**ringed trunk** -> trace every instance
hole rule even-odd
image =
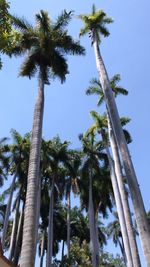
[[[106,150],[109,162],[110,168],[110,173],[113,190],[116,204],[119,219],[121,231],[122,234],[125,251],[126,256],[127,260],[127,267],[134,267],[132,257],[131,251],[128,234],[126,225],[125,220],[125,218],[122,203],[120,194],[117,182],[116,175],[114,167],[114,164],[110,154],[109,149],[110,148],[106,147]]]
[[[10,252],[9,259],[11,262],[14,255],[14,254],[16,239],[18,224],[19,211],[20,201],[20,191],[19,194],[17,201],[15,215],[13,222],[12,232],[11,235],[10,248]]]
[[[146,213],[143,201],[137,180],[137,179],[131,158],[128,149],[122,128],[120,122],[120,120],[118,112],[111,87],[106,69],[102,58],[100,52],[97,39],[96,34],[93,29],[93,44],[95,55],[97,68],[102,86],[103,91],[104,93],[105,99],[109,114],[113,129],[117,142],[121,155],[123,164],[126,174],[131,195],[133,203],[138,230],[139,232],[146,261],[148,266],[150,266],[150,229],[146,215]]]
[[[50,267],[52,266],[52,262],[53,248],[53,209],[54,203],[52,202],[54,202],[53,198],[54,190],[54,178],[52,178],[52,184],[50,192],[50,201],[49,212],[49,216],[48,233],[48,237],[47,252],[46,267]]]
[[[89,209],[88,211],[89,215],[90,237],[90,242],[92,258],[92,266],[94,267],[98,267],[99,263],[99,251],[97,251],[98,247],[97,249],[96,235],[95,226],[94,209],[93,204],[92,187],[92,174],[90,174],[89,181]]]
[[[37,217],[36,219],[37,203],[39,180],[39,176],[40,154],[41,149],[42,127],[43,122],[44,102],[44,83],[41,77],[39,79],[39,85],[38,94],[35,106],[34,113],[32,135],[30,151],[29,164],[28,174],[27,187],[26,201],[25,208],[24,225],[23,230],[23,239],[21,252],[20,267],[34,267],[35,260],[36,246],[37,245],[35,241],[36,239],[36,226],[35,228]]]
[[[67,258],[69,258],[70,248],[70,217],[71,203],[70,191],[69,191],[67,199]]]
[[[9,220],[9,218],[11,210],[12,200],[14,191],[15,183],[17,175],[17,171],[14,175],[12,182],[11,187],[10,193],[7,206],[6,209],[5,217],[4,221],[4,225],[2,237],[2,249],[4,249],[5,242],[7,231]]]
[[[111,126],[109,118],[109,115],[108,117],[108,127],[110,144],[112,149],[113,159],[114,157],[114,163],[117,181],[120,193],[122,203],[123,207],[126,225],[128,234],[129,240],[132,256],[134,267],[141,267],[141,265],[138,251],[135,234],[133,228],[133,224],[132,222],[130,209],[126,192],[125,191],[125,186],[124,184],[122,171],[120,159],[117,145]]]

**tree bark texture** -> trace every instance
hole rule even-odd
[[[52,263],[53,249],[53,216],[54,196],[53,197],[54,191],[54,176],[52,179],[52,184],[50,192],[50,201],[49,212],[49,216],[48,233],[48,239],[47,250],[47,254],[46,267],[52,267]]]
[[[70,196],[71,192],[69,191],[67,198],[67,256],[69,259],[70,247],[70,229],[71,231],[70,224],[70,217],[71,203],[71,197]]]
[[[126,225],[125,219],[122,202],[120,194],[118,185],[115,171],[114,167],[114,163],[111,157],[108,146],[106,149],[106,150],[109,162],[110,169],[110,173],[113,190],[115,199],[116,206],[118,214],[120,225],[122,235],[123,239],[124,246],[127,260],[127,266],[130,267],[134,267],[132,259],[131,249],[130,247],[129,238]]]
[[[134,267],[141,267],[141,265],[138,251],[135,234],[134,232],[133,225],[131,217],[130,206],[129,208],[128,198],[125,189],[125,187],[123,179],[122,169],[121,165],[120,158],[116,141],[112,130],[110,121],[108,115],[108,126],[109,138],[112,151],[112,153],[114,161],[115,171],[118,185],[122,203],[124,212],[125,220],[126,225],[128,234],[131,251]]]
[[[37,217],[37,204],[39,180],[40,153],[41,149],[42,129],[43,120],[44,104],[44,84],[42,78],[39,78],[39,84],[38,95],[36,101],[34,112],[32,135],[30,151],[29,164],[28,174],[27,187],[26,201],[25,208],[24,225],[23,230],[23,239],[21,252],[20,267],[34,267],[35,260],[36,246],[37,245],[35,241],[36,239],[36,226],[35,228]]]
[[[9,194],[8,204],[7,204],[5,216],[4,223],[2,238],[2,249],[4,249],[5,242],[7,231],[9,220],[9,218],[11,210],[12,200],[14,191],[15,183],[17,175],[17,171],[14,175],[11,186],[10,195]]]
[[[97,249],[96,236],[96,235],[94,212],[93,202],[92,185],[92,172],[90,173],[89,182],[89,209],[88,211],[89,215],[89,219],[90,235],[90,245],[92,257],[92,266],[94,267],[98,267],[99,263],[99,251],[97,251],[98,247]]]
[[[15,216],[13,221],[13,225],[12,229],[11,238],[9,252],[10,250],[9,260],[12,261],[14,254],[16,240],[18,225],[19,210],[20,204],[20,191],[19,193],[16,205]]]
[[[128,149],[122,128],[120,122],[120,120],[118,112],[111,87],[106,69],[103,60],[101,56],[96,34],[93,30],[93,44],[95,55],[96,60],[96,64],[105,99],[109,114],[113,129],[117,142],[122,159],[123,164],[127,178],[128,183],[134,208],[136,220],[138,228],[139,233],[141,240],[144,253],[147,264],[148,267],[150,267],[150,229],[146,215],[146,213],[143,201],[137,180],[137,179],[131,158]]]

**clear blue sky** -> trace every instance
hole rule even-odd
[[[122,78],[121,86],[129,90],[129,97],[119,97],[117,101],[120,115],[129,116],[132,120],[128,128],[133,138],[133,142],[130,149],[147,211],[150,209],[150,204],[149,191],[150,187],[149,174],[149,165],[150,137],[149,139],[150,125],[149,119],[150,109],[149,101],[150,99],[150,81],[149,77],[150,65],[150,55],[149,51],[150,43],[150,23],[149,16],[150,4],[149,0],[128,0],[124,1],[116,0],[92,0],[78,0],[74,1],[64,0],[59,1],[55,0],[38,0],[26,1],[10,0],[11,6],[11,12],[20,16],[24,16],[33,23],[35,14],[41,9],[47,10],[54,20],[63,9],[74,10],[76,15],[89,12],[93,3],[99,8],[104,9],[108,15],[114,19],[114,23],[109,27],[111,33],[110,37],[103,40],[102,47],[102,53],[110,77],[116,73],[120,73]],[[79,147],[78,134],[85,131],[93,123],[88,113],[96,107],[96,97],[86,97],[85,90],[89,84],[89,80],[97,75],[95,64],[94,54],[88,36],[80,41],[86,48],[86,57],[69,57],[68,60],[70,73],[67,78],[66,82],[62,86],[57,80],[45,89],[45,108],[43,134],[44,138],[51,138],[59,134],[62,139],[66,139],[72,142],[74,147]],[[0,72],[1,90],[0,118],[1,126],[0,137],[10,136],[10,129],[14,128],[22,134],[31,130],[33,109],[37,90],[37,79],[17,78],[21,59],[10,59],[3,57],[4,67]],[[69,31],[74,38],[78,38],[81,22],[74,18],[69,27]]]

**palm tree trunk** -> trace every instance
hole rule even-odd
[[[46,267],[51,267],[52,265],[53,248],[53,205],[54,207],[53,199],[54,195],[53,197],[54,191],[54,178],[52,178],[52,184],[50,192],[50,199],[49,214],[49,218],[48,233],[48,237],[47,254]]]
[[[40,267],[43,267],[43,263],[45,248],[45,230],[44,228],[42,239],[41,246],[41,250],[40,263]]]
[[[98,225],[98,211],[96,211],[95,216],[95,233],[96,245],[97,249],[96,249],[99,253],[100,249],[99,238]]]
[[[25,211],[24,221],[23,234],[23,239],[21,253],[20,267],[34,267],[36,250],[36,226],[35,228],[36,222],[37,199],[38,195],[39,177],[40,154],[41,149],[42,127],[43,122],[44,104],[44,83],[42,79],[43,78],[39,78],[39,85],[38,94],[35,106],[33,124],[32,135],[30,152],[29,165],[28,175],[27,188],[26,200]]]
[[[147,220],[146,213],[143,201],[137,180],[137,179],[131,158],[128,149],[122,128],[120,122],[120,120],[118,112],[111,87],[106,69],[102,58],[100,52],[96,35],[96,34],[93,30],[93,45],[95,54],[97,69],[99,74],[100,80],[104,94],[106,103],[109,113],[113,129],[117,142],[122,158],[123,163],[126,174],[131,195],[133,203],[136,219],[137,224],[142,244],[142,245],[146,260],[148,266],[150,266],[150,228]]]
[[[122,253],[123,260],[126,267],[127,267],[127,262],[126,255],[123,242],[123,239],[121,244],[121,242],[118,237],[118,241],[121,253]]]
[[[112,130],[110,121],[108,115],[108,127],[110,144],[112,149],[112,152],[114,160],[115,171],[118,185],[120,193],[122,203],[124,212],[125,220],[126,225],[128,234],[129,240],[132,256],[134,267],[141,267],[141,265],[138,250],[135,235],[132,222],[130,209],[126,192],[125,191],[125,186],[124,184],[122,171],[120,159],[117,144],[115,138],[115,137]]]
[[[25,204],[23,203],[22,209],[20,215],[19,221],[17,234],[16,238],[16,242],[15,246],[14,257],[13,262],[17,267],[19,259],[20,255],[22,242],[23,228],[24,211],[24,208]]]
[[[38,235],[39,221],[40,212],[41,198],[41,177],[39,174],[39,183],[38,192],[37,207],[36,214],[37,212],[36,217],[36,227],[35,225],[36,229],[35,242],[36,244],[38,240]]]
[[[113,190],[116,204],[118,214],[120,225],[122,235],[123,239],[127,261],[127,266],[130,267],[134,267],[133,263],[132,258],[131,250],[129,240],[127,229],[125,221],[125,218],[122,203],[120,194],[119,189],[117,182],[114,166],[114,164],[111,158],[111,157],[108,146],[107,148],[106,146],[106,150],[109,162],[110,168],[110,173]]]
[[[20,204],[20,191],[19,193],[16,206],[15,217],[14,216],[12,231],[11,236],[10,247],[9,249],[10,251],[9,259],[11,262],[14,255],[15,246],[16,240],[17,231],[18,223],[19,210]]]
[[[67,197],[67,258],[69,258],[70,248],[70,217],[71,203],[71,199],[70,192],[71,194],[70,190]]]
[[[2,249],[4,249],[6,235],[8,226],[10,211],[11,213],[11,207],[13,195],[14,191],[15,183],[17,175],[17,171],[14,175],[11,186],[10,193],[7,206],[6,209],[5,217],[4,221],[4,225],[2,239]]]
[[[96,240],[95,222],[94,217],[94,209],[93,204],[92,187],[92,171],[89,178],[89,211],[88,209],[89,217],[90,234],[90,242],[92,258],[92,266],[94,267],[98,267],[99,263],[99,251],[97,251]]]
[[[63,239],[62,244],[62,251],[61,260],[63,260],[64,256],[64,249],[65,241]]]

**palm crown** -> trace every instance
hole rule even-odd
[[[90,86],[87,88],[86,93],[87,95],[91,95],[94,94],[99,96],[99,98],[97,104],[99,107],[104,101],[104,95],[100,81],[96,78],[93,78],[90,82]],[[117,74],[113,76],[110,80],[110,84],[115,97],[119,95],[120,94],[124,95],[128,95],[128,91],[119,85],[117,84],[120,82],[121,78],[119,74]]]
[[[20,36],[16,45],[12,51],[12,54],[21,56],[19,55],[27,54],[26,58],[23,63],[20,70],[20,76],[28,76],[30,79],[38,71],[45,83],[49,83],[49,78],[56,76],[63,82],[68,71],[68,65],[66,61],[65,54],[74,54],[81,55],[85,53],[84,47],[80,46],[79,41],[74,41],[65,28],[68,24],[72,16],[72,12],[68,12],[64,11],[57,19],[55,23],[50,19],[47,12],[42,10],[35,16],[36,22],[35,28],[24,19],[21,19],[17,17],[12,17],[12,21],[15,26],[20,32]]]
[[[97,37],[98,42],[100,43],[101,39],[101,35],[103,35],[105,37],[109,36],[109,31],[106,26],[106,24],[109,24],[113,22],[112,18],[108,17],[104,11],[102,10],[98,10],[97,12],[95,5],[93,5],[92,8],[92,14],[82,14],[78,17],[83,20],[84,24],[84,26],[80,31],[80,36],[82,36],[88,33],[95,32]]]

